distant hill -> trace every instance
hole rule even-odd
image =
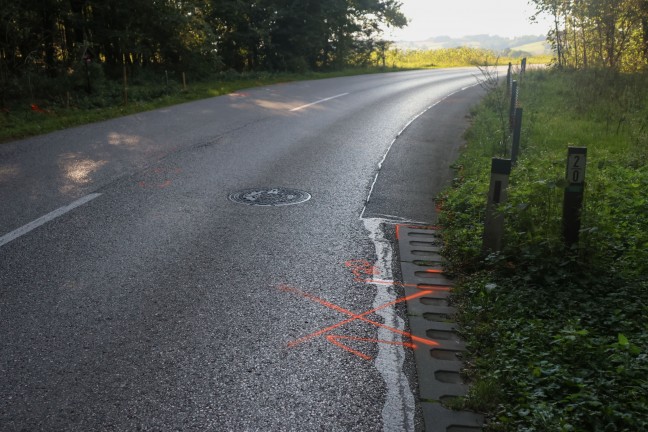
[[[462,47],[470,47],[488,49],[498,52],[507,51],[522,51],[534,55],[538,55],[550,53],[550,48],[546,42],[546,37],[542,35],[533,35],[510,38],[483,34],[485,35],[479,35],[467,36],[459,38],[453,38],[446,36],[433,37],[422,41],[403,41],[395,42],[394,46],[400,49],[420,49],[424,50],[431,49],[451,48]]]
[[[537,56],[542,55],[546,55],[552,53],[551,48],[547,41],[543,39],[544,40],[513,47],[510,49],[513,51],[519,51],[529,53]]]

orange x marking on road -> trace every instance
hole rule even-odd
[[[415,336],[410,333],[369,319],[368,316],[376,312],[406,301],[428,295],[433,294],[434,289],[426,289],[409,296],[400,298],[359,314],[356,313],[308,293],[287,285],[282,285],[278,288],[284,292],[291,293],[306,298],[322,305],[328,308],[349,316],[349,318],[295,340],[288,344],[289,347],[294,347],[317,337],[326,335],[327,341],[345,350],[366,360],[372,360],[370,357],[340,342],[340,340],[347,340],[367,342],[384,343],[392,345],[400,345],[414,349],[416,347],[415,342],[425,345],[432,346],[439,346],[437,342]],[[334,335],[328,334],[332,331],[354,321],[362,321],[380,328],[383,328],[400,335],[410,342],[395,342],[364,338]],[[438,290],[447,291],[448,287],[438,287]]]

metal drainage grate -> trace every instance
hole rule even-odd
[[[293,189],[281,188],[274,188],[270,189],[248,189],[229,194],[229,199],[234,202],[248,205],[261,206],[284,206],[302,203],[307,201],[312,197],[309,193]]]

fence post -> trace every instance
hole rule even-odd
[[[509,123],[510,131],[512,132],[514,127],[515,117],[515,110],[517,106],[518,101],[519,91],[518,83],[515,79],[512,82],[512,87],[510,100]]]
[[[514,123],[513,138],[511,153],[511,160],[512,166],[516,164],[520,149],[521,133],[523,113],[523,108],[516,108],[515,111]]]
[[[493,252],[497,252],[501,251],[504,228],[504,214],[496,208],[505,203],[507,199],[507,191],[510,172],[511,174],[511,160],[507,159],[493,158],[491,168],[491,177],[484,226],[484,230],[482,250],[485,255]]]
[[[579,242],[579,235],[581,224],[581,218],[584,194],[587,151],[587,147],[569,147],[568,152],[566,176],[567,176],[567,186],[564,193],[563,212],[563,235],[566,246],[570,247]]]
[[[524,57],[521,62],[521,74],[524,74],[526,71],[527,63],[527,59],[528,58]]]
[[[507,76],[507,84],[506,97],[509,98],[511,93],[512,79],[512,64],[513,63],[509,62]]]

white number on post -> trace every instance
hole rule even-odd
[[[586,157],[584,154],[573,154],[569,156],[567,178],[568,182],[572,184],[580,184],[584,182],[585,175]]]

